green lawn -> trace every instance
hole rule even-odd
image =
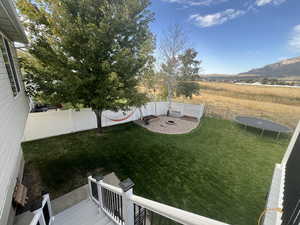
[[[86,182],[86,177],[89,172],[102,171],[102,173],[113,171],[122,179],[129,177],[135,182],[134,192],[145,197],[165,203],[232,224],[241,225],[254,225],[265,205],[265,199],[270,183],[275,163],[280,162],[288,143],[288,137],[276,140],[271,136],[260,137],[257,132],[246,130],[229,121],[204,117],[200,126],[189,134],[181,135],[166,135],[153,133],[134,124],[129,124],[108,128],[103,136],[96,135],[95,131],[90,131],[67,135],[31,142],[22,143],[28,170],[37,170],[42,178],[42,186],[48,190],[52,196],[58,196]]]

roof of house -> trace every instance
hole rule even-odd
[[[0,28],[1,32],[5,34],[9,39],[15,42],[18,42],[26,44],[28,41],[23,27],[21,24],[17,14],[16,9],[15,3],[11,0],[1,0],[0,3]]]

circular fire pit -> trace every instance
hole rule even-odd
[[[177,123],[173,120],[169,120],[165,122],[167,123],[165,124],[174,125]]]
[[[153,132],[167,134],[182,134],[187,133],[191,131],[196,128],[199,124],[199,120],[193,120],[181,118],[176,118],[165,116],[159,116],[158,120],[154,120],[150,121],[149,125],[145,125],[144,121],[136,121],[136,123],[149,130]]]

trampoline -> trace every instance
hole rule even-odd
[[[253,127],[262,130],[261,135],[263,135],[264,131],[269,131],[278,133],[277,138],[278,138],[281,133],[290,133],[291,131],[292,130],[287,127],[269,120],[254,117],[242,116],[238,116],[233,120],[238,123],[246,126],[247,127]]]

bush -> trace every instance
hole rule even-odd
[[[177,86],[176,92],[177,96],[186,96],[184,97],[192,99],[192,96],[196,94],[199,94],[200,88],[199,84],[195,82],[192,82],[182,81],[178,83]]]

